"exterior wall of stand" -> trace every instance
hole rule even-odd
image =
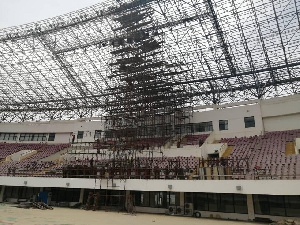
[[[134,211],[135,212],[159,214],[164,214],[180,216],[196,216],[196,213],[200,213],[200,217],[205,218],[227,219],[234,220],[252,221],[258,218],[263,218],[268,219],[273,221],[277,221],[281,220],[285,218],[293,219],[297,219],[297,217],[288,217],[268,215],[255,214],[254,207],[253,198],[251,194],[247,194],[247,213],[243,214],[239,213],[228,213],[217,211],[211,211],[193,210],[193,214],[187,215],[183,214],[178,214],[168,213],[168,207],[162,207],[158,208],[154,207],[145,207],[135,206]],[[86,190],[83,188],[79,189],[80,194],[77,202],[68,202],[67,205],[72,206],[78,202],[85,203],[86,199],[83,199],[83,194]],[[0,195],[0,202],[2,202],[4,194],[6,189],[10,188],[6,186],[1,186]],[[184,210],[184,200],[185,192],[180,192],[180,205]],[[51,203],[51,205],[60,204],[60,202],[64,202],[65,207],[67,202],[62,200],[56,199],[56,201]],[[126,197],[125,206],[126,208],[128,196],[132,193],[128,190],[126,190]],[[10,197],[9,202],[18,202],[18,198],[11,199]],[[41,187],[37,190],[43,191],[44,187]],[[97,192],[97,188],[95,191]],[[50,190],[49,188],[46,189]],[[21,187],[16,187],[19,188]],[[93,189],[88,189],[91,190]]]
[[[24,184],[25,180],[28,187],[50,187],[73,188],[101,189],[123,190],[144,191],[161,191],[184,192],[200,192],[223,193],[248,194],[282,195],[300,195],[300,180],[156,180],[134,179],[120,180],[116,179],[112,180],[102,179],[95,179],[67,178],[34,177],[12,177],[2,176],[0,185],[13,186],[25,186]],[[169,185],[172,185],[172,190],[168,189]],[[241,190],[237,190],[237,186],[241,186]]]
[[[70,143],[72,139],[72,135],[75,134],[75,142],[94,142],[95,130],[104,130],[104,124],[101,120],[95,121],[87,119],[80,119],[82,120],[64,121],[59,121],[37,122],[11,123],[0,123],[0,133],[18,133],[17,137],[17,141],[10,141],[4,140],[8,143],[12,143],[19,142],[20,133],[47,133],[45,134],[51,133],[55,133],[55,140],[49,142],[49,144],[66,143]],[[78,130],[84,132],[82,139],[77,139]],[[40,141],[24,141],[21,143],[40,143]]]

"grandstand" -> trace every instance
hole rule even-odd
[[[0,99],[0,201],[19,202],[31,199],[55,206],[73,206],[77,203],[85,204],[90,208],[91,192],[95,194],[96,208],[111,210],[131,210],[133,204],[136,212],[257,221],[276,221],[286,217],[300,217],[300,151],[299,38],[299,3],[286,0],[270,1],[247,0],[242,2],[236,0],[230,1],[136,0],[116,1],[112,0],[61,16],[25,25],[0,30],[0,72],[1,78]]]

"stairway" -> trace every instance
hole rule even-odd
[[[296,154],[295,149],[295,143],[293,142],[286,142],[285,150],[285,154],[287,155],[291,155]]]
[[[232,152],[235,146],[228,146],[225,151],[221,157],[223,157],[224,158],[229,156]]]

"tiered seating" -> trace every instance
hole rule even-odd
[[[6,144],[6,146],[10,146],[7,148],[9,149],[13,148],[9,145],[14,145],[18,146],[18,151],[21,150],[28,149],[37,150],[37,154],[34,155],[19,162],[10,162],[2,163],[0,166],[0,174],[3,175],[31,175],[39,172],[56,164],[53,162],[40,162],[40,160],[58,152],[65,148],[69,146],[69,144],[50,145],[44,144],[24,144],[20,145],[14,144]],[[14,148],[15,150],[13,151],[17,152],[16,148]],[[8,152],[12,152],[10,149]],[[7,152],[7,156],[9,155]]]
[[[167,141],[170,138],[168,137],[157,137],[155,138],[141,138],[137,140],[132,141],[128,140],[121,141],[109,140],[109,139],[102,141],[98,141],[94,143],[93,147],[96,149],[112,149],[117,145],[125,150],[132,149],[140,150],[149,148],[154,147],[160,147],[164,145]]]
[[[202,145],[205,141],[208,138],[209,134],[201,134],[197,135],[186,135],[185,138],[186,139],[185,143],[182,144],[191,145]]]
[[[61,170],[62,168],[63,177],[80,177],[91,178],[97,176],[103,178],[107,177],[111,178],[136,179],[188,179],[192,171],[196,171],[199,166],[199,158],[193,156],[189,157],[142,157],[130,160],[125,158],[116,160],[110,159],[99,159],[93,160],[93,165],[90,165],[91,161],[88,159],[71,160],[60,167],[57,167],[57,171],[53,172],[53,174],[61,174]]]
[[[300,177],[296,177],[296,175],[300,174],[300,155],[286,155],[285,152],[287,142],[293,142],[295,138],[300,138],[300,130],[291,130],[289,131],[285,131],[269,132],[264,135],[250,137],[248,138],[245,137],[241,138],[231,138],[221,139],[221,142],[226,142],[230,146],[234,146],[232,153],[228,158],[237,159],[234,161],[238,161],[238,159],[247,159],[249,166],[250,171],[248,175],[249,179],[262,171],[266,174],[272,176],[273,179],[300,179]],[[246,161],[243,161],[245,168],[246,166]]]
[[[0,143],[0,159],[4,159],[8,156],[19,151],[24,150],[35,150],[39,149],[44,145],[42,144],[29,144],[11,143],[13,144],[5,143]]]

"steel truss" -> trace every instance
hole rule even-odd
[[[141,108],[153,120],[143,122],[155,127],[159,117],[169,121],[175,126],[184,122],[175,116],[182,108],[205,104],[216,104],[289,95],[299,93],[300,24],[299,13],[300,2],[295,0],[188,0],[145,0],[123,1],[117,0],[99,4],[65,15],[26,25],[0,30],[0,68],[1,82],[0,93],[1,97],[0,114],[0,121],[16,121],[56,119],[106,115],[111,122],[123,116],[123,122],[118,122],[119,129],[127,117],[127,123],[136,128],[143,119],[132,122],[132,118],[142,118]]]

